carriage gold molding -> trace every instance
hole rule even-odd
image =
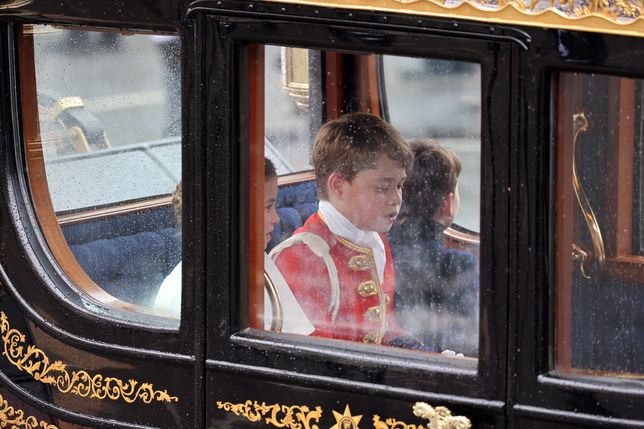
[[[373,415],[373,428],[376,429],[427,429],[423,424],[409,424],[405,422],[392,418],[388,418],[383,421],[379,415]]]
[[[266,424],[281,428],[285,427],[291,429],[318,429],[317,424],[311,424],[311,421],[318,423],[322,415],[322,408],[317,405],[313,411],[306,405],[285,406],[287,405],[273,404],[269,405],[263,402],[261,404],[256,401],[247,400],[243,403],[235,404],[228,402],[216,401],[217,408],[246,418],[252,422],[257,422],[265,419]]]
[[[38,428],[45,429],[60,429],[55,425],[39,419],[33,416],[25,416],[25,412],[21,409],[14,408],[13,406],[9,405],[8,401],[0,393],[0,427],[9,427],[15,429],[23,428],[28,429]]]
[[[327,429],[360,429],[360,424],[364,429],[368,428],[379,429],[423,429],[430,428],[453,429],[471,429],[472,425],[469,419],[463,416],[453,416],[448,408],[441,406],[434,407],[424,402],[417,402],[412,407],[413,415],[430,421],[426,424],[411,424],[392,418],[381,420],[380,415],[373,415],[372,420],[373,427],[363,419],[363,415],[352,415],[349,404],[346,403],[343,414],[332,409],[335,424]],[[319,425],[323,411],[321,406],[316,406],[314,410],[305,405],[290,406],[278,404],[269,405],[264,402],[260,403],[256,401],[248,400],[242,403],[235,403],[220,401],[216,401],[217,408],[244,417],[250,421],[260,423],[263,419],[265,424],[280,428],[297,429],[322,429]]]
[[[132,379],[126,381],[113,377],[106,377],[101,374],[92,375],[83,370],[70,372],[66,368],[66,364],[59,360],[51,362],[49,358],[44,351],[26,342],[25,335],[11,326],[5,313],[0,310],[0,332],[4,346],[2,354],[14,366],[32,376],[37,381],[55,388],[62,393],[69,393],[80,396],[99,399],[122,400],[128,403],[133,403],[138,400],[144,403],[148,404],[154,401],[178,402],[178,398],[168,394],[167,390],[155,390],[151,383],[141,383]]]
[[[371,10],[389,12],[450,18],[458,18],[492,23],[521,25],[574,30],[644,37],[644,21],[642,6],[637,0],[476,0],[266,0],[279,3],[303,4],[322,7]]]

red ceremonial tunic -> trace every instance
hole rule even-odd
[[[335,265],[339,282],[339,293],[334,297],[331,276],[322,257],[315,254],[308,245],[299,242],[281,251],[277,257],[275,262],[305,313],[316,329],[311,335],[346,340],[379,344],[402,335],[395,320],[395,312],[393,303],[394,289],[394,269],[390,248],[386,237],[381,234],[386,253],[383,284],[379,280],[372,250],[355,244],[341,237],[333,235],[318,213],[311,216],[302,227],[294,232],[293,237],[300,233],[308,232],[317,235],[325,241],[329,247],[329,253]]]

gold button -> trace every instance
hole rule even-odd
[[[360,296],[365,297],[371,296],[375,294],[376,294],[375,286],[374,281],[371,280],[360,283],[357,288],[357,292]]]
[[[363,255],[356,255],[351,258],[349,262],[349,266],[351,269],[356,271],[369,269],[369,262],[367,257]]]
[[[364,316],[367,321],[374,322],[378,322],[382,321],[382,313],[380,307],[381,306],[375,306],[367,309]]]
[[[366,334],[363,338],[363,343],[375,343],[378,337],[378,332],[376,331],[372,332],[370,332]]]

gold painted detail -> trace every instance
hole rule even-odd
[[[422,425],[409,424],[392,418],[388,418],[383,422],[378,415],[374,415],[373,418],[374,429],[424,429],[426,428]]]
[[[438,16],[452,19],[457,18],[493,23],[522,25],[628,35],[644,37],[644,20],[641,1],[635,0],[353,0],[349,1],[345,0],[269,0],[280,3],[304,4],[324,7],[371,10],[418,15]]]
[[[101,374],[92,375],[85,371],[68,371],[65,364],[59,360],[51,362],[43,350],[25,343],[25,336],[18,330],[10,327],[7,317],[4,312],[0,312],[0,332],[4,346],[2,353],[12,365],[30,375],[37,381],[54,387],[62,393],[69,393],[84,397],[116,400],[121,399],[128,403],[133,403],[138,400],[148,404],[155,401],[178,402],[178,397],[170,396],[166,390],[155,390],[152,384],[139,382],[131,379],[126,382],[115,377],[106,377]]]
[[[333,413],[336,420],[336,424],[329,429],[359,429],[358,425],[361,419],[362,419],[362,415],[352,416],[348,403],[345,408],[344,413],[341,414],[333,410]]]
[[[374,281],[373,280],[369,280],[364,282],[363,282],[358,285],[357,292],[361,297],[368,297],[376,294],[377,293],[375,289]]]
[[[471,429],[472,426],[470,421],[467,417],[461,416],[452,416],[451,412],[448,408],[441,406],[433,407],[425,402],[417,402],[413,407],[413,412],[415,416],[430,420],[426,427],[429,429]]]
[[[293,429],[319,429],[319,427],[311,422],[319,423],[322,413],[322,408],[317,405],[313,411],[308,406],[302,405],[291,406],[276,404],[269,405],[263,402],[261,404],[256,401],[247,400],[243,403],[235,404],[228,402],[217,401],[216,404],[218,409],[233,413],[238,416],[242,416],[253,422],[257,422],[265,418],[265,423],[281,428],[286,427]]]
[[[58,429],[58,427],[45,421],[39,420],[33,416],[25,416],[24,410],[16,409],[8,403],[0,393],[0,427],[4,428],[8,427],[12,429],[17,429],[21,428],[30,429],[36,428],[49,429]]]

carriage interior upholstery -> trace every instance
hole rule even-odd
[[[172,270],[181,259],[181,233],[176,221],[173,207],[166,206],[158,209],[105,218],[63,226],[63,233],[72,252],[83,269],[99,286],[112,296],[131,303],[146,306],[152,305],[162,281]],[[318,207],[314,180],[283,186],[279,190],[276,204],[281,223],[275,227],[269,249],[290,236]]]

